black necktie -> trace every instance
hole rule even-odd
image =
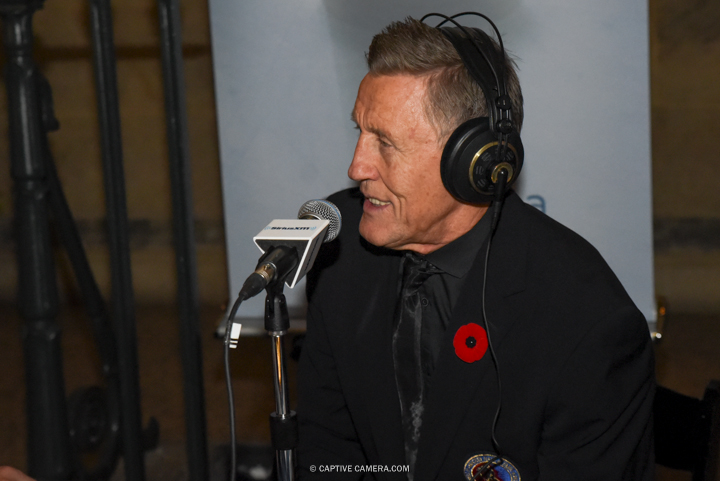
[[[393,336],[393,357],[397,387],[400,400],[407,462],[410,466],[410,479],[412,479],[417,451],[423,408],[423,374],[421,360],[421,342],[422,308],[418,290],[425,280],[433,274],[443,272],[415,254],[407,252],[403,258],[402,269],[402,287],[395,316],[396,324]]]

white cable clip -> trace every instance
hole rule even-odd
[[[242,325],[243,324],[239,323],[233,322],[231,326],[229,345],[230,348],[234,349],[237,347]]]

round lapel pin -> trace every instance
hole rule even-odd
[[[507,460],[503,458],[498,458],[492,454],[477,454],[467,460],[464,467],[464,475],[468,481],[478,481],[484,479],[502,481],[522,481],[519,472],[515,466]],[[488,463],[495,464],[484,474],[484,478],[479,476],[475,478],[478,474]]]

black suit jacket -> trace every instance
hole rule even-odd
[[[503,453],[518,469],[523,480],[653,480],[651,415],[654,392],[654,363],[647,323],[598,252],[585,240],[511,194],[507,199],[492,245],[488,264],[486,306],[490,334],[498,358],[501,394],[489,351],[477,362],[467,363],[458,358],[451,342],[459,327],[470,322],[483,325],[480,308],[485,247],[481,249],[455,307],[428,389],[414,480],[464,480],[463,467],[471,455],[493,453],[491,435],[493,419],[501,399],[501,413],[495,434]],[[394,375],[391,346],[393,313],[398,293],[399,253],[369,245],[358,234],[362,197],[353,188],[330,197],[343,213],[343,228],[338,240],[325,247],[308,283],[309,302],[307,333],[299,366],[298,416],[300,424],[299,475],[321,479],[406,479],[406,473],[381,472],[405,463],[399,403]],[[352,466],[353,474],[327,474],[328,465]],[[357,473],[357,466],[376,465],[372,473]]]

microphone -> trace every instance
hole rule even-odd
[[[240,291],[239,297],[245,300],[255,296],[273,282],[285,282],[291,289],[309,271],[313,264],[322,243],[334,240],[340,232],[341,224],[341,213],[335,205],[326,200],[311,200],[304,203],[299,210],[297,220],[275,219],[252,239],[263,253],[254,272],[248,277]]]

